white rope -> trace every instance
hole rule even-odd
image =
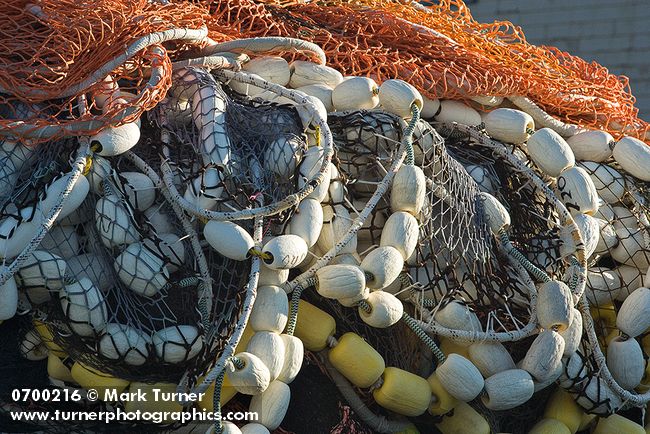
[[[199,52],[204,56],[226,51],[233,52],[254,53],[256,54],[268,52],[291,51],[308,52],[315,56],[321,64],[326,64],[326,55],[320,46],[311,42],[299,39],[287,37],[261,37],[257,38],[239,39],[208,46]]]
[[[80,143],[75,160],[72,164],[72,169],[68,175],[68,181],[64,189],[60,195],[56,204],[50,211],[41,223],[35,235],[30,242],[20,254],[13,261],[8,267],[4,268],[2,273],[0,273],[0,287],[19,270],[20,267],[37,247],[49,231],[62,210],[71,191],[86,165],[87,159],[91,154],[88,139],[80,139]]]
[[[207,26],[200,29],[191,29],[175,28],[149,34],[138,39],[125,48],[124,52],[112,59],[90,74],[86,79],[79,83],[73,85],[48,99],[53,99],[66,98],[81,93],[85,91],[96,83],[104,79],[110,73],[123,64],[142,50],[150,46],[173,40],[182,40],[200,43],[206,39],[208,32]],[[47,96],[47,92],[21,87],[14,89],[6,89],[0,86],[0,93],[5,93],[13,95],[19,94],[22,97],[28,97],[33,98]]]
[[[587,131],[586,129],[572,124],[565,123],[555,118],[542,109],[530,99],[524,96],[508,96],[507,98],[514,104],[523,111],[529,114],[534,120],[537,128],[542,127],[548,127],[564,137],[570,137],[581,132]]]
[[[204,219],[220,221],[229,221],[251,219],[261,216],[268,216],[276,214],[297,205],[317,188],[323,181],[334,153],[333,144],[333,137],[325,119],[323,119],[316,109],[312,101],[303,92],[287,89],[280,85],[269,83],[268,81],[256,78],[248,74],[223,70],[217,70],[214,74],[228,80],[235,80],[254,85],[271,91],[279,95],[290,99],[312,111],[314,125],[318,125],[323,141],[323,161],[319,170],[310,180],[306,181],[304,187],[283,199],[268,205],[236,211],[224,212],[213,211],[201,208],[185,199],[179,192],[174,183],[174,174],[170,163],[167,158],[162,158],[161,165],[162,178],[174,201],[187,212]]]

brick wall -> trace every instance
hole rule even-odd
[[[502,18],[522,27],[529,42],[541,45],[552,45],[588,61],[594,60],[609,69],[612,73],[629,77],[632,92],[636,97],[641,119],[650,120],[650,0],[476,0],[467,2],[475,19],[482,22],[491,22]]]

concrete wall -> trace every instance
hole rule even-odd
[[[507,20],[522,27],[528,41],[534,44],[554,46],[589,61],[594,60],[608,68],[611,73],[629,76],[633,95],[636,96],[641,118],[650,121],[650,0],[471,0],[467,2],[475,19],[481,22],[491,22],[495,20]]]

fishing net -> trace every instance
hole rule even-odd
[[[533,333],[535,320],[535,292],[533,280],[539,280],[539,273],[532,268],[543,268],[552,278],[561,279],[570,266],[560,256],[560,230],[564,224],[561,204],[548,200],[549,195],[535,179],[535,173],[526,170],[512,151],[503,146],[497,147],[485,140],[479,130],[469,129],[462,132],[448,126],[438,125],[446,141],[440,141],[439,162],[433,161],[428,172],[437,190],[432,193],[429,200],[435,210],[428,231],[423,231],[427,236],[417,249],[416,261],[410,268],[411,282],[431,300],[423,303],[433,314],[453,299],[463,302],[476,312],[483,325],[483,330],[474,330],[470,333],[446,330],[429,317],[431,329],[442,336],[457,339],[489,339],[509,342],[522,340]],[[494,194],[508,210],[512,221],[504,243],[503,234],[498,238],[492,235],[485,224],[478,194],[480,190]],[[512,253],[507,246],[514,246],[524,257]],[[455,197],[455,202],[444,201],[446,197]]]
[[[401,78],[413,84],[427,97],[466,99],[480,95],[495,95],[511,97],[516,104],[532,108],[530,101],[564,122],[605,129],[618,137],[626,125],[625,133],[647,139],[648,124],[639,119],[627,78],[614,76],[607,69],[551,47],[538,47],[527,43],[521,29],[506,21],[483,24],[476,22],[463,2],[450,0],[424,6],[411,3],[387,1],[340,2],[334,1],[324,4],[288,2],[266,2],[210,3],[211,21],[207,24],[210,30],[235,25],[242,33],[252,36],[291,36],[315,42],[323,48],[331,65],[348,75],[372,76],[379,84],[387,78]],[[560,126],[537,107],[534,114],[539,124],[549,123]],[[231,17],[236,14],[239,21],[233,24]]]
[[[605,355],[612,340],[636,339],[642,351],[645,366],[648,359],[647,335],[644,333],[637,337],[628,337],[617,328],[616,324],[618,312],[625,299],[638,288],[648,284],[647,272],[650,261],[648,230],[648,184],[627,173],[617,163],[607,161],[599,163],[588,161],[577,163],[588,172],[602,201],[598,212],[585,223],[585,233],[591,233],[591,253],[589,257],[585,295],[586,302],[581,308],[585,322],[584,353],[588,356],[587,369],[589,381],[578,394],[578,402],[589,411],[596,413],[611,413],[647,402],[648,378],[644,375],[639,385],[633,390],[623,389],[612,375],[607,364]],[[599,392],[596,397],[604,396],[611,401],[607,406],[594,397],[595,389]]]
[[[200,45],[204,42],[206,33],[204,25],[205,15],[199,8],[186,5],[181,10],[146,1],[128,2],[114,1],[100,2],[45,2],[31,3],[21,0],[7,2],[1,19],[3,55],[0,64],[3,72],[0,87],[3,135],[16,135],[37,142],[63,136],[90,135],[110,125],[132,121],[157,104],[164,96],[171,82],[171,64],[168,51],[179,52],[188,44]],[[104,104],[118,84],[126,98],[108,106]],[[78,101],[79,96],[88,100],[88,110],[80,111]],[[166,48],[160,44],[171,40],[181,41]]]
[[[605,129],[618,137],[624,132],[647,140],[648,125],[639,119],[627,78],[609,74],[607,69],[551,47],[538,47],[527,43],[521,29],[506,21],[484,24],[476,22],[462,1],[448,0],[426,6],[389,1],[308,3],[194,2],[103,1],[98,3],[40,1],[37,5],[21,0],[9,2],[1,28],[7,29],[1,38],[5,53],[1,60],[5,134],[14,134],[34,139],[96,131],[110,124],[132,120],[161,100],[171,81],[170,56],[177,58],[190,49],[243,37],[279,36],[300,38],[321,45],[332,65],[346,74],[371,76],[380,82],[388,78],[402,78],[412,83],[427,96],[460,99],[489,95],[511,97],[514,103],[532,109],[539,123],[548,123],[569,132],[575,130],[548,115],[568,123]],[[118,81],[137,96],[102,113],[92,110],[84,115],[75,108],[76,97],[105,89]],[[250,49],[254,44],[238,46],[240,50]],[[92,99],[91,107],[102,108]],[[206,26],[212,42],[206,40]],[[164,48],[159,44],[175,40]],[[106,84],[100,82],[111,72]],[[16,39],[16,32],[26,36]]]
[[[34,254],[37,260],[24,262],[15,276],[31,307],[30,315],[41,339],[51,348],[57,348],[57,354],[107,375],[126,380],[176,383],[188,372],[195,377],[205,372],[221,352],[240,314],[250,263],[233,261],[221,256],[211,249],[197,250],[198,238],[182,214],[175,213],[172,206],[152,187],[134,183],[133,173],[146,178],[125,156],[110,160],[97,157],[93,163],[108,171],[105,178],[91,169],[91,180],[98,182],[74,215],[54,226]],[[118,241],[130,236],[137,237],[126,249]],[[207,266],[207,279],[203,275],[200,265]]]
[[[265,224],[282,226],[290,214],[289,209],[303,197],[310,178],[300,179],[299,165],[307,148],[306,141],[299,112],[290,105],[281,106],[261,100],[252,100],[239,97],[228,89],[232,96],[228,96],[225,89],[210,74],[195,69],[181,71],[170,94],[181,95],[181,99],[172,97],[153,111],[152,116],[163,132],[163,141],[169,142],[161,166],[161,175],[174,198],[187,211],[204,217],[229,220],[253,216],[261,211],[251,209],[261,203],[265,204],[264,214],[273,215]],[[213,95],[224,105],[222,114],[217,112],[220,108],[205,101],[188,114],[188,102],[202,97],[202,93]],[[185,118],[170,122],[170,115],[181,118],[185,113]],[[278,235],[277,228],[274,234],[268,230],[264,233]],[[286,143],[290,152],[282,150]]]
[[[399,278],[385,290],[413,304],[415,323],[427,330],[447,339],[490,340],[509,342],[508,349],[515,358],[522,358],[530,343],[525,338],[534,334],[536,328],[534,284],[523,265],[528,260],[509,256],[489,231],[483,219],[479,186],[463,165],[473,173],[479,168],[484,177],[480,189],[490,184],[506,186],[494,192],[521,222],[513,220],[508,242],[529,254],[530,262],[543,254],[548,272],[559,279],[568,268],[568,263],[561,261],[559,232],[567,212],[560,203],[547,201],[551,190],[542,190],[539,178],[518,161],[507,148],[475,139],[484,135],[478,130],[472,130],[474,135],[443,126],[444,138],[426,121],[420,120],[409,126],[413,141],[413,160],[427,175],[427,201],[420,217],[420,242]],[[405,122],[383,111],[329,113],[328,120],[337,149],[333,161],[336,169],[325,204],[333,209],[333,216],[349,223],[348,233],[334,246],[326,246],[311,266],[312,270],[333,256],[333,263],[350,255],[346,249],[352,244],[361,257],[356,257],[357,263],[380,242],[381,230],[390,213],[390,196],[380,193],[403,151]],[[344,331],[352,330],[371,342],[387,361],[410,371],[428,375],[431,366],[442,361],[433,359],[429,351],[416,350],[423,345],[414,336],[426,341],[408,319],[386,333],[366,326],[357,315],[332,302],[310,296],[309,300],[322,307],[333,315]],[[434,313],[453,300],[460,301],[479,315],[484,330],[457,330],[447,328],[433,321]],[[366,391],[358,389],[358,393],[367,407],[354,406],[362,415],[369,408],[384,415]],[[344,391],[349,387],[328,368],[336,384]],[[531,417],[537,413],[528,405],[522,411]],[[411,339],[399,338],[408,328],[412,329]],[[492,426],[497,428],[502,420],[494,413]],[[527,207],[514,210],[520,203],[528,203]],[[399,361],[393,360],[399,344]],[[376,415],[367,417],[375,421],[382,419]],[[511,155],[510,160],[503,158],[504,153]]]
[[[252,55],[271,53],[331,65],[343,74],[370,77],[378,83],[398,77],[414,85],[425,97],[461,100],[482,111],[487,97],[530,113],[537,127],[550,127],[566,138],[587,127],[648,140],[649,124],[639,120],[627,79],[556,49],[529,45],[520,29],[507,22],[477,23],[461,0],[425,5],[384,0],[309,2],[209,2],[103,1],[91,4],[43,0],[36,4],[11,0],[1,21],[0,133],[3,137],[0,184],[0,285],[14,278],[19,289],[16,310],[23,318],[22,353],[37,360],[49,351],[69,367],[75,364],[124,380],[171,383],[180,391],[203,392],[213,383],[218,394],[226,365],[230,366],[252,309],[266,240],[288,233],[299,203],[327,183],[323,224],[336,235],[331,239],[321,236],[283,287],[297,300],[314,282],[316,270],[330,263],[358,263],[381,243],[382,230],[391,214],[391,181],[402,165],[417,165],[426,177],[426,203],[419,215],[419,241],[396,281],[384,289],[404,301],[403,320],[387,330],[369,327],[358,314],[370,306],[362,301],[350,309],[307,290],[305,298],[335,317],[338,332],[352,331],[365,338],[390,365],[425,377],[444,359],[450,342],[502,341],[515,361],[523,357],[537,331],[536,284],[553,280],[566,282],[582,310],[585,332],[577,359],[585,369],[562,383],[588,411],[604,414],[647,401],[645,378],[637,394],[622,389],[608,372],[603,352],[616,331],[614,320],[624,298],[645,282],[650,259],[649,187],[612,163],[578,162],[591,176],[605,204],[594,218],[601,241],[593,247],[583,218],[568,211],[554,183],[527,155],[526,145],[502,144],[488,137],[481,126],[446,123],[419,119],[419,108],[412,106],[412,118],[407,121],[379,109],[328,113],[317,99],[240,71]],[[245,260],[228,259],[203,233],[210,221],[233,222],[254,240]],[[467,331],[439,324],[435,315],[453,302],[476,314],[481,326]],[[484,192],[495,196],[511,216],[508,229],[492,234],[485,216]],[[128,130],[134,132],[133,150],[114,157],[105,135]],[[346,396],[388,419],[394,416],[375,403],[370,389],[356,389]],[[475,402],[494,430],[520,430],[507,420],[513,413],[492,412]],[[524,420],[537,419],[540,406],[531,401],[515,410]],[[322,366],[340,387],[345,381],[323,362]],[[287,333],[294,333],[296,311],[291,311]],[[644,335],[637,337],[647,359]]]

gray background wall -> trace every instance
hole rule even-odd
[[[641,118],[650,121],[650,0],[468,0],[467,3],[475,19],[481,22],[491,22],[497,20],[507,20],[522,27],[527,39],[531,43],[541,45],[552,45],[588,61],[594,60],[608,68],[611,73],[628,76],[633,95],[638,99],[636,105],[639,109]]]

